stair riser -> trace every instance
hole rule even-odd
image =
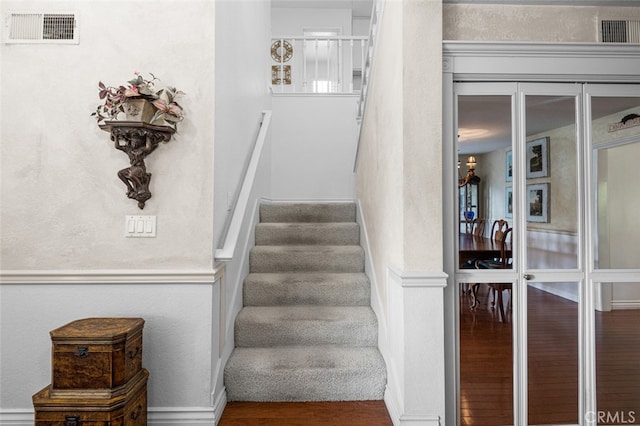
[[[289,321],[259,322],[244,321],[239,317],[236,323],[235,334],[236,347],[265,347],[295,345],[321,345],[325,344],[346,345],[354,347],[366,347],[377,346],[377,327],[375,323],[345,323],[341,324],[328,320]]]
[[[309,401],[378,400],[382,399],[386,382],[386,374],[384,361],[377,348],[350,348],[342,346],[315,346],[311,347],[290,346],[277,348],[235,348],[224,373],[228,399],[232,401]]]
[[[335,251],[331,250],[317,251],[270,250],[260,250],[260,246],[256,246],[250,254],[250,272],[332,272],[351,273],[364,271],[364,253],[360,250],[343,250]]]
[[[305,283],[290,284],[286,283],[244,283],[244,306],[302,305],[343,306],[370,306],[370,288],[368,284],[362,283],[327,283],[312,285]]]
[[[253,375],[237,378],[232,381],[226,380],[227,397],[229,401],[339,401],[354,400],[354,395],[358,395],[358,400],[382,400],[386,381],[384,377],[378,376],[372,378],[366,371],[362,372],[348,371],[333,372],[325,369],[316,369],[292,372],[286,369],[275,373]],[[255,385],[261,383],[260,387]]]
[[[354,223],[334,224],[319,224],[315,225],[301,224],[289,224],[261,223],[256,226],[255,241],[255,245],[358,245],[360,240],[359,229],[358,225]]]
[[[337,203],[321,204],[293,203],[291,204],[277,204],[273,205],[265,204],[261,205],[260,210],[260,222],[356,222],[356,211],[354,203]]]

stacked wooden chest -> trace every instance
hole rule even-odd
[[[142,366],[142,332],[144,320],[140,318],[88,318],[75,321],[51,331],[52,347],[52,383],[33,396],[36,426],[135,426],[147,424],[147,397],[146,386],[149,373]]]

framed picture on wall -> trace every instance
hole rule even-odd
[[[527,142],[526,147],[526,178],[530,179],[550,176],[549,175],[549,137],[544,137]]]
[[[513,188],[511,187],[506,187],[505,190],[505,218],[512,218],[513,216]]]
[[[512,182],[513,178],[513,171],[512,154],[512,150],[508,150],[506,153],[506,159],[505,163],[506,167],[505,173],[507,182]]]
[[[540,184],[535,184],[527,185],[526,193],[527,205],[527,222],[534,222],[549,223],[549,183],[542,183]]]

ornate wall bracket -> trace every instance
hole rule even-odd
[[[144,159],[157,148],[160,142],[168,142],[175,131],[172,127],[160,125],[152,125],[144,122],[128,121],[117,121],[113,120],[100,125],[101,129],[110,133],[111,139],[115,143],[115,148],[126,153],[130,161],[130,166],[117,172],[119,179],[123,181],[127,188],[127,197],[138,201],[138,208],[143,209],[147,200],[152,197],[149,187],[151,173],[147,172]]]

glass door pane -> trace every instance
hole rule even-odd
[[[475,268],[474,261],[494,259],[500,256],[500,248],[496,241],[494,222],[501,220],[506,221],[508,228],[512,226],[513,209],[509,203],[512,183],[511,151],[512,137],[512,95],[461,95],[457,97],[458,113],[458,201],[460,242],[458,265],[464,269]]]
[[[576,114],[576,96],[527,95],[525,101],[526,127],[525,168],[526,187],[525,191],[527,258],[527,269],[576,269],[578,265],[578,180],[577,165],[578,161]]]
[[[579,313],[577,296],[578,292],[578,283],[536,283],[528,282],[527,290],[528,331],[527,335],[528,349],[528,416],[530,425],[559,424],[578,424],[579,412],[579,380],[578,331]]]
[[[594,182],[597,218],[596,223],[597,247],[594,254],[595,269],[640,269],[640,258],[637,247],[640,240],[640,226],[638,226],[638,216],[640,212],[640,193],[637,177],[640,152],[640,97],[592,97],[592,127]]]
[[[640,420],[640,320],[640,257],[637,249],[640,233],[637,218],[640,211],[640,199],[635,177],[638,173],[638,159],[640,155],[640,87],[633,85],[617,86],[600,85],[588,87],[589,94],[598,93],[591,96],[592,185],[594,246],[593,251],[593,266],[598,272],[602,281],[594,284],[595,362],[596,409],[591,423],[601,425],[624,424],[637,424]]]
[[[518,366],[526,380],[526,395],[519,395],[519,402],[526,410],[519,419],[521,424],[541,425],[580,424],[580,355],[580,284],[584,276],[579,268],[582,264],[580,257],[584,252],[580,246],[582,222],[580,203],[584,200],[580,160],[583,156],[578,116],[581,111],[581,86],[569,84],[522,84],[524,122],[521,127],[518,160],[521,165],[517,187],[520,205],[524,207],[519,223],[525,228],[523,246],[524,267],[518,295],[522,297],[515,306],[527,311],[523,319],[526,335],[526,359]]]
[[[506,227],[512,227],[513,209],[508,207],[506,195],[512,184],[511,154],[513,137],[512,118],[515,84],[508,87],[498,87],[499,92],[486,93],[497,86],[485,87],[484,93],[457,95],[458,173],[458,215],[459,248],[457,265],[464,271],[478,277],[508,267],[512,272],[512,262],[502,262],[507,256],[511,258],[513,250],[510,241],[508,245],[503,244],[493,224],[503,220]],[[460,425],[508,425],[514,422],[513,328],[511,302],[512,278],[500,273],[503,282],[489,282],[483,277],[472,283],[459,283]]]
[[[460,293],[460,326],[459,334],[460,342],[460,425],[506,425],[513,424],[513,346],[512,321],[500,321],[496,310],[490,305],[493,301],[492,289],[496,284],[482,283],[470,284],[460,283]],[[503,299],[506,309],[509,309],[510,299],[510,292],[505,291]],[[511,288],[510,283],[503,286]],[[478,295],[474,298],[473,291]],[[471,291],[466,290],[471,287]]]

